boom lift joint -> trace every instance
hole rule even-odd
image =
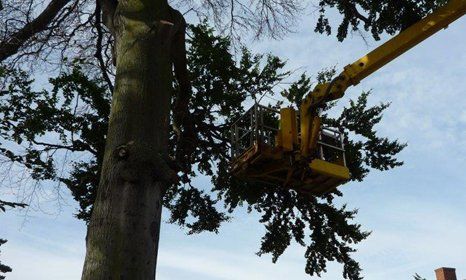
[[[323,126],[319,114],[320,108],[327,102],[343,97],[346,89],[359,83],[359,82],[418,44],[461,17],[466,13],[466,0],[450,0],[447,4],[405,30],[355,62],[346,66],[342,72],[329,83],[317,84],[311,93],[306,95],[299,109],[299,113],[292,108],[283,108],[279,111],[256,104],[241,118],[234,123],[231,128],[232,152],[231,171],[233,175],[248,181],[255,181],[273,184],[279,184],[286,188],[292,188],[299,192],[319,195],[327,193],[333,190],[350,179],[350,173],[346,165],[343,133],[335,129]]]

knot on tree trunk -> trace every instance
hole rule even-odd
[[[172,184],[176,184],[180,181],[176,171],[171,168],[172,162],[167,155],[165,156],[151,147],[150,145],[138,144],[134,141],[129,141],[128,143],[117,146],[113,151],[114,156],[121,165],[120,166],[121,170],[120,175],[123,180],[129,182],[135,182],[146,176],[150,176],[155,181],[161,181]]]
[[[131,141],[126,144],[121,145],[116,148],[114,153],[116,157],[120,160],[124,160],[128,158],[129,156],[129,147],[134,144],[134,141]]]

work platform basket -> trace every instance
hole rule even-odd
[[[255,104],[239,119],[231,127],[231,172],[236,176],[245,180],[284,186],[302,192],[314,194],[323,194],[332,190],[349,179],[349,173],[346,164],[343,133],[330,127],[321,127],[318,136],[317,144],[311,157],[305,158],[300,155],[300,132],[297,124],[299,118],[293,109],[287,108],[279,110],[259,104]],[[290,140],[289,133],[295,134],[296,140]]]

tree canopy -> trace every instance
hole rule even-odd
[[[318,8],[320,14],[314,31],[322,33],[332,34],[332,27],[328,15],[330,9],[335,8],[343,17],[337,29],[336,37],[342,42],[347,36],[349,31],[360,31],[362,26],[362,30],[369,31],[376,40],[380,40],[380,35],[385,32],[392,35],[407,28],[427,15],[437,8],[445,4],[448,0],[426,0],[422,1],[410,0],[393,1],[393,0],[380,1],[364,0],[323,0],[319,2]]]
[[[248,183],[233,178],[228,172],[229,154],[229,125],[248,109],[243,105],[275,91],[275,86],[291,74],[285,70],[285,63],[277,56],[254,54],[243,47],[239,56],[232,55],[230,38],[216,34],[208,25],[202,24],[189,28],[188,64],[194,94],[189,107],[197,138],[196,148],[190,157],[177,153],[176,133],[171,132],[170,147],[173,165],[181,173],[181,182],[167,190],[163,204],[170,212],[170,222],[184,227],[189,234],[211,231],[216,232],[220,226],[231,218],[235,209],[242,206],[259,214],[266,231],[261,241],[258,254],[271,254],[274,263],[291,243],[295,242],[306,248],[306,274],[319,275],[324,272],[328,261],[338,261],[344,265],[343,277],[350,279],[361,279],[359,264],[351,257],[355,245],[370,235],[359,224],[352,222],[357,212],[335,204],[334,199],[342,194],[338,191],[319,197],[311,197],[276,186]],[[93,76],[83,70],[86,61],[74,59],[72,68],[66,68],[56,77],[50,79],[51,88],[39,91],[32,89],[33,80],[25,72],[7,69],[0,72],[0,82],[4,85],[0,97],[0,117],[1,156],[28,169],[36,181],[59,181],[68,187],[80,205],[77,217],[85,221],[89,219],[98,184],[110,108],[111,92],[103,79],[97,75]],[[366,102],[371,93],[362,93],[357,99],[351,101],[336,118],[324,113],[324,122],[345,131],[348,165],[354,181],[362,181],[371,169],[386,170],[402,165],[395,157],[405,145],[378,135],[376,128],[388,103],[370,107]],[[270,102],[269,106],[278,107],[284,102],[295,107],[310,90],[314,79],[320,82],[331,79],[335,71],[327,69],[312,79],[304,74],[274,98],[284,100]],[[195,185],[192,179],[197,176],[209,176],[212,182],[211,186]],[[64,153],[69,153],[67,166],[72,166],[68,172],[60,172]],[[174,91],[179,90],[175,82]],[[328,106],[327,112],[334,106]]]
[[[169,1],[171,5],[192,19],[207,19],[221,32],[236,40],[250,33],[257,38],[279,38],[294,30],[302,17],[307,16],[308,11],[317,12],[315,26],[308,26],[317,32],[336,35],[340,41],[344,40],[351,31],[368,31],[376,39],[380,39],[380,35],[385,32],[392,35],[404,29],[445,3],[447,0],[426,0],[422,1],[410,0],[395,1],[391,0],[376,1],[364,0],[347,0],[343,1],[325,0],[316,2],[310,1],[287,0],[278,2],[268,0],[254,3],[247,1],[206,0],[197,2],[180,0],[182,1]],[[112,73],[111,53],[114,42],[108,29],[104,25],[108,19],[105,15],[106,7],[116,5],[118,0],[51,0],[48,5],[36,0],[19,1],[15,0],[3,0],[3,7],[0,12],[0,61],[22,65],[26,63],[37,66],[39,61],[48,61],[55,65],[64,57],[95,57],[96,59],[88,62],[93,66],[95,71],[100,69],[107,82],[112,81],[106,76]],[[344,17],[333,23],[330,16],[334,10]],[[338,32],[333,32],[336,25]]]
[[[335,73],[331,70],[322,72],[313,79],[304,74],[283,91],[277,93],[274,86],[289,76],[282,59],[271,55],[257,55],[242,47],[237,55],[230,54],[231,44],[238,46],[239,38],[246,34],[259,38],[279,38],[292,31],[308,9],[318,12],[313,28],[316,32],[335,35],[341,42],[352,32],[368,32],[377,40],[385,32],[392,35],[406,28],[442,4],[445,0],[415,1],[322,0],[316,3],[293,0],[252,2],[248,1],[205,0],[201,1],[170,1],[170,5],[196,22],[206,20],[216,28],[217,34],[204,23],[189,27],[188,64],[193,95],[189,104],[190,118],[196,143],[188,157],[174,130],[170,132],[170,167],[180,175],[180,182],[166,190],[164,205],[170,212],[170,222],[181,225],[190,233],[217,231],[221,224],[231,218],[235,209],[242,206],[258,213],[266,231],[257,254],[271,254],[275,262],[293,241],[306,248],[306,273],[311,275],[323,273],[329,260],[343,263],[343,277],[351,279],[361,279],[359,264],[351,257],[355,245],[370,234],[353,221],[357,211],[336,205],[335,198],[342,195],[339,191],[319,197],[310,197],[276,186],[267,186],[239,181],[228,174],[229,153],[228,126],[246,110],[245,105],[273,91],[285,101],[271,102],[268,106],[277,107],[283,102],[296,106],[315,81],[329,80]],[[80,206],[76,217],[89,222],[100,176],[113,89],[115,40],[112,34],[112,11],[119,2],[115,0],[52,0],[47,3],[36,0],[0,0],[0,151],[1,163],[25,168],[35,182],[55,181],[67,186]],[[369,106],[367,102],[370,93],[363,93],[335,116],[326,113],[335,108],[329,105],[324,113],[324,122],[345,132],[348,161],[353,180],[362,181],[371,169],[386,170],[402,165],[395,157],[404,148],[403,144],[379,135],[375,128],[388,104]],[[32,78],[36,70],[51,67],[60,73],[50,79],[50,87],[42,90],[35,89]],[[199,187],[191,180],[196,176],[211,177],[212,185]],[[341,15],[334,24],[330,15],[335,11]],[[182,86],[174,82],[174,97]],[[63,159],[70,168],[64,168]],[[173,98],[172,109],[177,104]]]

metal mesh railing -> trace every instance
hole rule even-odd
[[[231,126],[231,155],[233,159],[241,155],[246,151],[257,143],[266,144],[270,146],[275,146],[275,137],[279,129],[279,124],[280,112],[275,109],[258,104],[255,104],[239,119]],[[320,133],[318,141],[318,157],[323,160],[334,162],[340,161],[346,167],[344,143],[344,134],[336,129],[328,127],[322,127]]]
[[[255,104],[239,119],[231,126],[231,152],[232,158],[239,156],[256,143],[266,144],[271,146],[275,146],[275,135],[277,134],[279,125],[279,111],[259,104]]]
[[[346,166],[345,152],[344,143],[344,135],[342,132],[330,127],[322,127],[319,137],[318,142],[318,153],[320,159],[331,162],[342,161],[341,163]]]

